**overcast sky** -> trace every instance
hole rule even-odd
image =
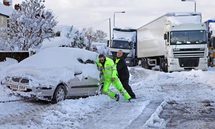
[[[74,25],[82,27],[92,27],[103,28],[108,29],[108,18],[111,18],[113,22],[113,13],[116,11],[124,11],[127,13],[121,14],[117,13],[115,22],[117,27],[126,27],[137,28],[158,17],[168,12],[190,12],[194,11],[194,2],[189,1],[185,2],[181,2],[181,0],[46,0],[45,4],[47,8],[52,10],[56,16],[59,24],[64,25]],[[197,6],[197,12],[201,12],[203,17],[203,21],[204,21],[210,18],[215,18],[215,0],[196,0]],[[23,0],[13,0],[13,3],[17,3]]]

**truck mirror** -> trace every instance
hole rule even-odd
[[[108,48],[110,44],[110,40],[107,40],[107,46]]]
[[[168,38],[166,32],[164,35],[164,40],[168,40],[166,39]]]
[[[211,39],[212,31],[211,31],[209,32],[208,33],[208,39]]]

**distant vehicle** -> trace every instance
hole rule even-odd
[[[213,66],[211,67],[215,66],[215,32],[214,34],[215,29],[213,30],[214,29],[210,26],[213,22],[213,25],[215,25],[215,19],[210,19],[205,22],[205,23],[207,27],[208,31],[207,29],[208,33],[208,41],[209,55],[209,66]]]
[[[136,29],[127,29],[117,28],[113,28],[113,37],[111,41],[109,44],[110,52],[111,52],[113,56],[115,56],[118,50],[122,50],[124,53],[125,58],[126,62],[129,66],[133,66],[137,65],[136,50],[136,44],[137,40],[136,39],[137,33]]]
[[[164,15],[141,27],[137,29],[137,58],[141,61],[141,65],[145,68],[151,68],[155,66],[160,66],[160,69],[167,72],[177,71],[181,71],[189,69],[195,69],[208,70],[208,59],[207,34],[207,30],[206,25],[202,22],[200,13],[168,13]]]
[[[81,49],[75,48],[64,48],[60,47],[58,48],[49,48],[45,49],[38,53],[22,61],[21,62],[6,69],[5,73],[6,73],[5,77],[2,81],[2,83],[12,90],[13,90],[15,94],[25,97],[35,98],[35,99],[51,101],[54,103],[64,100],[65,98],[76,97],[89,96],[98,94],[99,82],[99,72],[95,64],[95,61],[97,57],[97,53]]]

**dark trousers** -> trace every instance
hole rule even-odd
[[[121,82],[124,88],[129,94],[131,97],[132,98],[136,98],[136,97],[129,84],[129,79],[120,79]]]

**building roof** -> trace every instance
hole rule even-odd
[[[6,6],[1,3],[0,4],[0,15],[3,15],[9,17],[12,13],[14,9],[13,10],[12,6]]]

